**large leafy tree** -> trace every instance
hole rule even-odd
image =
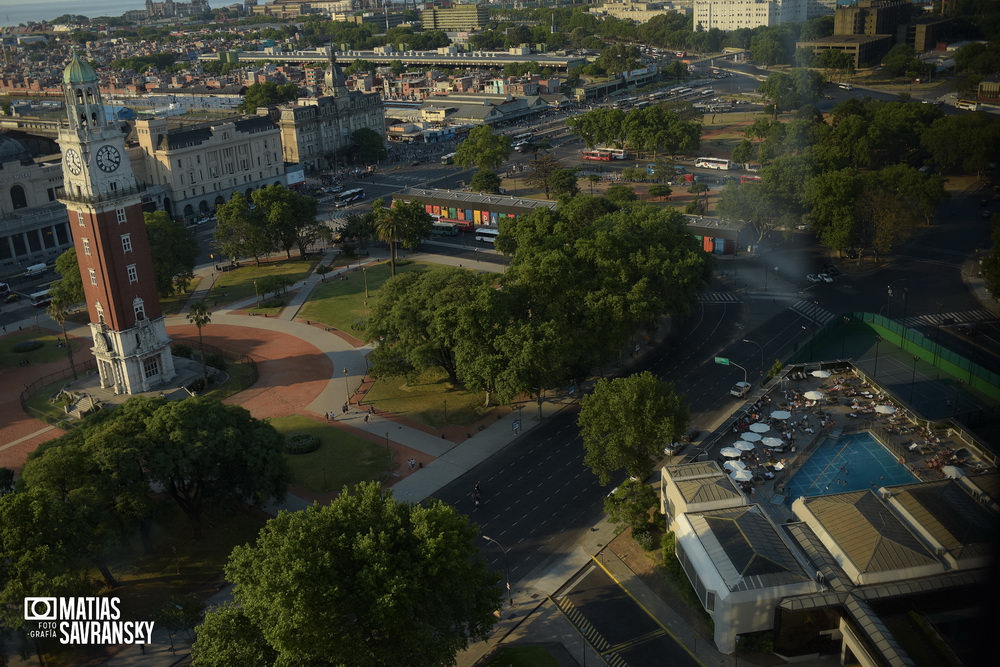
[[[206,509],[233,506],[246,501],[258,504],[283,498],[288,481],[287,466],[282,454],[283,438],[269,423],[254,418],[242,407],[225,405],[214,399],[199,397],[163,404],[146,421],[143,458],[150,481],[159,484],[189,518],[196,538],[201,538],[201,519]]]
[[[495,171],[509,157],[511,148],[510,136],[495,133],[492,128],[486,125],[481,125],[472,129],[465,140],[458,146],[454,159],[456,164],[466,167],[473,167]]]
[[[372,212],[376,236],[389,245],[391,274],[396,275],[397,243],[401,244],[406,248],[413,248],[430,235],[433,225],[433,219],[426,211],[421,203],[416,201],[406,202],[395,200],[390,208],[385,207],[381,200],[377,200],[373,203]]]
[[[941,117],[933,121],[923,132],[920,137],[921,143],[930,153],[932,158],[945,170],[979,174],[984,173],[1000,152],[1000,120],[991,114],[979,112]]]
[[[236,192],[228,201],[217,207],[216,211],[217,223],[214,235],[215,244],[223,254],[232,260],[244,256],[252,256],[259,262],[260,257],[273,249],[274,243],[267,233],[266,225],[259,210],[251,207],[251,203],[242,192]]]
[[[383,135],[369,128],[360,128],[351,133],[351,144],[356,160],[364,164],[374,164],[386,156],[387,152],[385,146],[385,141]]]
[[[676,393],[672,385],[657,378],[647,371],[642,373],[612,380],[602,379],[595,387],[593,392],[582,400],[578,420],[585,449],[585,462],[602,484],[610,483],[613,474],[623,471],[634,477],[643,478],[649,474],[653,461],[661,454],[665,444],[678,440],[687,426],[689,413],[682,396]]]
[[[314,505],[299,513],[282,512],[265,526],[254,544],[235,548],[225,571],[233,585],[234,604],[208,613],[193,647],[194,664],[347,664],[363,666],[402,664],[426,667],[453,664],[456,654],[474,640],[485,638],[496,622],[494,613],[501,603],[498,574],[491,572],[476,548],[477,531],[467,518],[438,500],[419,505],[398,502],[376,482],[360,484],[352,493],[345,490],[327,506]]]
[[[303,230],[315,226],[317,206],[316,201],[313,197],[302,195],[281,185],[273,184],[252,192],[252,200],[256,207],[254,216],[263,222],[265,233],[274,246],[286,251],[286,257],[291,258],[291,247],[298,245],[302,251],[301,239]]]
[[[184,290],[193,277],[193,270],[198,252],[198,244],[193,234],[181,222],[172,220],[165,211],[144,213],[147,234],[152,258],[157,290],[162,298],[174,293],[175,289]]]
[[[61,277],[50,285],[50,293],[55,301],[58,298],[66,307],[85,302],[85,295],[77,258],[75,248],[70,248],[58,256],[55,262],[55,270]]]
[[[496,173],[487,169],[479,169],[474,175],[470,182],[470,189],[474,191],[495,194],[500,192],[501,179]]]

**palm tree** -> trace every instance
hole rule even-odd
[[[60,325],[65,346],[66,346],[68,359],[72,370],[74,380],[78,378],[72,351],[72,347],[68,338],[65,324],[68,314],[68,309],[61,294],[58,290],[52,290],[53,299],[47,309],[48,314]]]
[[[372,211],[374,219],[374,228],[377,239],[388,243],[390,252],[390,262],[391,276],[396,276],[396,240],[400,231],[401,221],[391,208],[387,208],[378,200],[373,203]]]
[[[211,322],[211,316],[204,302],[200,301],[191,305],[186,319],[197,327],[199,336],[199,345],[201,349],[201,358],[203,370],[203,377],[207,385],[207,372],[206,359],[202,335],[202,328]]]

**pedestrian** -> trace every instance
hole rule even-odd
[[[344,403],[342,407],[342,412],[346,414],[348,411],[348,404],[346,403]]]
[[[370,413],[373,417],[375,414],[375,410],[374,405],[371,405],[369,409],[369,415]]]
[[[364,422],[367,423],[368,423],[371,415],[366,413],[364,417]]]

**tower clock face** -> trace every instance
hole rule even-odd
[[[68,149],[65,153],[66,164],[70,172],[74,175],[79,175],[82,170],[82,160],[80,155],[75,149]]]
[[[96,162],[98,167],[103,171],[107,173],[111,173],[119,167],[121,160],[121,155],[117,149],[109,145],[104,145],[96,152]]]

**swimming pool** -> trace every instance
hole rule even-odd
[[[866,489],[874,490],[882,486],[901,484],[919,481],[916,476],[868,432],[847,435],[835,440],[829,439],[824,441],[787,483],[784,493],[789,503],[802,496],[820,496]]]

